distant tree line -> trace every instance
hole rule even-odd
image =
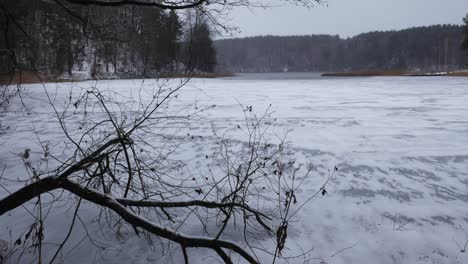
[[[418,27],[399,31],[373,32],[362,34],[351,38],[343,39],[338,36],[322,35],[298,36],[266,36],[219,40],[215,42],[217,52],[218,70],[237,72],[269,72],[292,71],[349,71],[379,69],[383,70],[402,69],[440,71],[463,68],[466,63],[466,58],[463,54],[462,46],[464,31],[463,26],[453,25],[437,25],[426,27]],[[468,47],[467,41],[464,45]]]
[[[20,69],[25,70],[34,70],[50,75],[66,75],[70,76],[74,73],[90,74],[94,77],[122,76],[129,77],[152,77],[161,74],[185,71],[212,71],[216,62],[210,29],[206,18],[197,13],[184,13],[184,17],[193,16],[189,25],[182,20],[180,15],[174,10],[168,11],[155,7],[141,7],[132,5],[116,7],[86,6],[52,1],[8,0],[1,3],[0,14],[1,23],[0,32],[0,70],[3,74]]]

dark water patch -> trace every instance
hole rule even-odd
[[[430,219],[425,218],[421,218],[421,221],[431,224],[432,226],[436,226],[441,224],[442,223],[450,225],[455,226],[455,223],[456,219],[450,216],[432,216],[434,217],[430,217]]]
[[[396,253],[391,254],[391,258],[393,263],[398,264],[402,263],[403,261],[406,257],[406,253],[402,251],[399,251]]]
[[[439,222],[445,223],[451,225],[455,225],[455,221],[456,219],[450,216],[435,216],[430,218],[434,220],[434,221]]]
[[[464,184],[464,185],[468,187],[468,178],[466,178],[460,181]]]
[[[428,98],[430,99],[423,99],[422,98],[421,103],[434,103],[438,102],[438,99],[432,98]]]
[[[376,170],[372,167],[365,165],[358,165],[354,166],[347,164],[340,164],[339,167],[340,172],[345,173],[374,173],[375,171]]]
[[[327,169],[324,165],[318,164],[314,164],[310,163],[312,164],[308,164],[308,167],[306,167],[312,171],[316,172],[318,171],[322,171]]]
[[[424,198],[424,193],[420,191],[411,190],[413,191],[411,191],[411,195],[413,198],[417,198],[420,199]]]
[[[434,191],[434,196],[441,199],[445,201],[452,201],[459,200],[468,203],[468,194],[462,194],[455,192],[455,191],[448,188],[447,187],[434,184],[426,184],[426,188],[427,187]]]
[[[328,120],[321,119],[323,120],[315,119],[312,119],[308,120],[299,121],[297,122],[302,122],[314,125],[332,125],[337,124],[342,120],[340,119],[326,119]]]
[[[391,199],[400,201],[401,202],[409,202],[410,200],[410,195],[407,193],[400,191],[393,192],[388,190],[382,190],[374,191],[370,189],[352,187],[352,188],[345,190],[341,191],[341,193],[345,196],[349,197],[364,198],[372,198],[378,196],[376,195],[384,196]]]
[[[346,122],[341,126],[346,127],[353,126],[357,126],[361,125],[361,123],[357,121],[348,121]]]
[[[428,164],[448,164],[449,162],[460,163],[467,163],[468,161],[468,155],[451,155],[449,156],[439,156],[419,157],[405,157],[405,159],[412,161],[417,161],[422,162]]]
[[[389,187],[395,190],[401,189],[398,187],[394,186],[394,184],[386,179],[387,178],[379,178],[378,181],[379,183],[384,184]]]
[[[393,138],[398,139],[411,139],[416,138],[416,136],[407,134],[399,134],[401,135],[397,135],[393,136]]]
[[[404,215],[398,214],[393,214],[389,212],[385,212],[381,215],[384,217],[390,220],[394,225],[394,229],[399,229],[405,225],[416,222],[416,219]]]
[[[379,110],[388,112],[388,114],[394,114],[398,115],[412,113],[429,113],[438,110],[445,110],[439,107],[388,107],[368,106],[355,106],[352,108],[358,109],[362,109]]]
[[[448,124],[468,124],[468,121],[446,121],[443,123]]]
[[[342,173],[349,173],[360,174],[365,173],[370,174],[381,173],[387,175],[389,174],[384,170],[378,167],[373,167],[366,165],[352,165],[344,163],[340,164],[338,164],[339,171]]]
[[[428,107],[390,107],[392,108],[387,108],[388,110],[393,111],[401,111],[410,112],[423,113],[430,112],[436,110],[441,110],[440,108]]]
[[[392,192],[388,190],[381,190],[376,192],[378,194],[392,199],[397,200],[401,202],[409,202],[410,200],[410,195],[407,193],[401,191],[393,192]]]
[[[427,164],[431,164],[441,163],[445,164],[448,162],[444,161],[439,161],[439,162],[433,158],[429,157],[405,157],[403,158],[409,161],[415,161]]]
[[[306,156],[309,157],[326,156],[324,155],[331,156],[335,156],[333,153],[324,151],[317,149],[311,149],[295,147],[291,149],[293,150],[293,151],[302,153]]]
[[[379,102],[375,101],[369,101],[371,100],[367,101],[363,100],[361,101],[349,101],[338,103],[341,104],[345,105],[352,104],[358,104],[362,103],[367,104],[376,104]]]
[[[422,129],[426,130],[430,130],[441,131],[445,131],[450,130],[445,127],[446,126],[440,125],[439,127],[433,126],[435,127],[425,127]]]
[[[468,155],[459,155],[455,156],[452,157],[454,157],[453,162],[458,163],[463,163],[468,162]]]
[[[421,218],[421,221],[424,222],[428,223],[433,226],[436,226],[437,224],[437,222],[424,218]]]
[[[428,171],[419,169],[396,168],[390,168],[390,170],[398,174],[419,182],[426,182],[427,180],[440,181],[441,181],[441,178],[436,176],[433,172]]]

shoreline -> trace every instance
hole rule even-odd
[[[401,70],[371,70],[367,71],[361,71],[339,72],[327,72],[320,75],[323,77],[386,77],[445,77],[468,77],[468,70],[464,70],[448,72],[420,72]]]
[[[78,82],[86,81],[113,80],[142,79],[168,79],[177,78],[210,79],[232,77],[238,76],[238,73],[230,72],[198,73],[194,73],[190,75],[179,73],[155,76],[154,77],[122,76],[100,76],[97,78],[91,78],[87,76],[76,76],[72,77],[39,75],[31,71],[23,71],[21,72],[16,72],[13,77],[12,75],[4,76],[6,75],[0,76],[0,85],[15,85],[24,84],[47,83]],[[401,70],[371,70],[367,71],[332,72],[318,73],[317,74],[322,77],[468,77],[468,70],[463,70],[448,72],[439,72],[433,73],[427,72],[420,72]],[[276,74],[272,72],[268,74]]]
[[[15,85],[24,84],[47,83],[75,82],[90,81],[97,80],[95,81],[104,80],[115,80],[138,79],[160,79],[183,78],[215,78],[232,77],[236,76],[235,73],[227,72],[201,73],[194,73],[190,75],[181,73],[169,74],[166,75],[162,74],[159,76],[150,77],[124,76],[101,76],[97,78],[83,77],[78,77],[48,76],[36,73],[32,71],[20,71],[22,72],[17,72],[12,75],[6,75],[0,76],[0,85]]]

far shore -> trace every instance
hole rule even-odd
[[[402,70],[370,70],[368,71],[361,71],[339,72],[333,72],[323,73],[322,76],[327,77],[370,77],[385,76],[394,77],[398,76],[413,77],[421,77],[438,76],[461,77],[468,77],[468,70],[464,70],[447,72],[421,72]]]
[[[155,79],[184,78],[213,78],[232,77],[236,75],[234,73],[226,72],[202,73],[193,73],[187,74],[181,73],[161,74],[161,75],[152,77],[124,76],[115,75],[101,76],[95,78],[87,77],[82,76],[82,77],[54,76],[49,76],[41,74],[38,74],[32,71],[19,71],[14,74],[8,74],[1,76],[0,74],[0,84],[16,85],[21,84],[48,83],[72,82],[76,82],[94,80],[108,80],[131,79],[146,79],[151,78]]]
[[[20,71],[22,72],[17,72],[13,75],[0,75],[0,84],[14,85],[23,84],[46,83],[77,82],[95,80],[109,80],[132,79],[159,79],[182,78],[214,78],[233,77],[237,76],[236,73],[228,72],[200,73],[195,73],[189,74],[179,73],[163,74],[151,77],[115,75],[101,76],[94,78],[87,76],[75,76],[71,77],[65,76],[55,76],[39,75],[32,71]],[[367,71],[328,72],[322,73],[321,77],[376,77],[380,76],[397,77],[426,77],[435,76],[458,77],[468,77],[468,70],[463,70],[447,72],[421,72],[402,70],[370,70]]]

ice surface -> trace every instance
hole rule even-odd
[[[303,200],[318,189],[335,164],[340,170],[329,186],[327,195],[313,200],[301,210],[289,233],[287,245],[292,255],[313,249],[308,255],[311,263],[446,263],[468,263],[468,253],[462,253],[457,243],[463,247],[467,239],[463,230],[468,230],[468,98],[468,79],[439,77],[313,78],[272,78],[268,75],[245,75],[239,78],[213,79],[194,79],[184,88],[175,107],[182,107],[186,102],[200,107],[216,104],[216,108],[205,114],[205,119],[190,123],[190,134],[201,137],[191,143],[191,147],[181,150],[182,155],[199,157],[212,151],[209,136],[213,126],[220,129],[236,127],[244,119],[240,104],[261,112],[271,104],[279,124],[272,128],[280,134],[288,129],[293,153],[301,162],[311,162],[314,166],[313,176],[305,181],[298,199]],[[27,148],[38,149],[38,138],[58,147],[63,139],[40,85],[26,85],[27,93],[24,99],[30,108],[30,115],[26,115],[24,110],[14,108],[2,118],[3,126],[11,126],[11,132],[0,137],[0,166],[6,166],[5,174],[14,179],[25,174],[20,155]],[[82,243],[66,256],[66,263],[85,263],[93,261],[100,263],[159,263],[171,259],[149,248],[142,239],[129,232],[123,239],[109,233],[112,248],[97,254],[89,243]],[[25,211],[18,209],[10,214],[0,217],[0,239],[10,241],[10,229],[13,235],[30,222]],[[63,208],[51,213],[47,237],[49,241],[62,239],[72,213]],[[47,88],[59,107],[71,92],[94,85],[94,81],[78,83],[47,84]],[[135,96],[142,80],[98,81],[99,89],[108,89]],[[77,227],[69,247],[78,243],[82,237],[83,228]],[[206,263],[202,253],[190,249],[189,254],[199,256],[192,259],[192,263]],[[303,263],[305,258],[296,258],[289,263]],[[92,221],[84,212],[83,221]],[[180,254],[176,252],[175,261],[180,260]],[[0,190],[0,197],[6,194],[4,190]],[[12,190],[20,186],[8,185]]]

